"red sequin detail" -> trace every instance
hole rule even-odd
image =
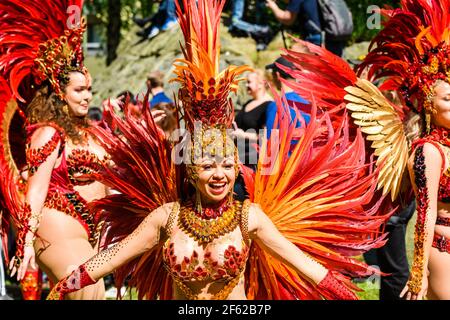
[[[73,150],[67,159],[67,163],[69,178],[73,185],[87,185],[92,183],[94,181],[92,179],[84,180],[77,180],[77,175],[84,176],[99,172],[105,161],[100,161],[96,154],[84,149],[77,149]]]
[[[51,209],[55,209],[73,217],[82,223],[88,233],[89,240],[91,244],[96,244],[98,236],[98,232],[95,219],[92,215],[87,208],[87,203],[85,199],[80,196],[78,192],[74,191],[71,193],[66,193],[57,190],[53,191],[49,191],[44,206]]]
[[[329,271],[324,279],[318,284],[318,288],[324,293],[325,298],[335,300],[358,300],[358,299],[355,293],[349,289],[342,283],[338,279],[334,277],[331,271]]]
[[[450,218],[446,217],[438,217],[436,223],[436,225],[449,226],[450,226]]]
[[[63,300],[66,295],[73,292],[77,291],[85,287],[97,282],[91,278],[83,264],[79,267],[68,276],[57,283],[55,287],[50,294],[48,299],[56,299]]]
[[[249,250],[247,246],[243,247],[242,251],[238,251],[234,246],[230,245],[224,252],[224,261],[222,265],[217,261],[212,258],[210,252],[206,252],[203,257],[203,265],[201,265],[198,258],[198,254],[195,250],[190,258],[184,257],[181,263],[177,263],[177,258],[174,252],[174,243],[170,243],[163,251],[166,266],[170,267],[171,273],[183,281],[203,281],[208,279],[217,280],[229,280],[239,276],[245,266],[247,259]]]
[[[230,204],[228,200],[229,199],[224,199],[220,205],[215,207],[202,207],[202,212],[198,212],[195,206],[192,206],[195,213],[200,218],[209,220],[210,219],[215,219],[222,216],[224,212],[225,212],[230,208]]]
[[[450,253],[450,240],[441,235],[435,234],[434,235],[432,246],[437,249],[441,252],[445,252]]]
[[[26,236],[29,230],[29,224],[28,224],[31,217],[31,208],[29,204],[25,203],[23,206],[21,211],[19,215],[19,220],[21,223],[17,225],[16,244],[16,258],[20,260],[21,262],[24,256],[24,249]]]
[[[55,150],[60,140],[61,142],[61,136],[60,132],[56,131],[50,140],[43,146],[37,149],[33,149],[29,148],[30,144],[31,135],[28,137],[26,154],[27,162],[29,169],[29,174],[32,175],[38,170],[39,166],[47,160],[47,159]],[[63,143],[62,146],[63,148]]]

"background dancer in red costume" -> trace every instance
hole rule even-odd
[[[93,255],[97,244],[99,227],[97,218],[87,209],[87,203],[106,196],[106,189],[104,185],[91,179],[87,175],[98,170],[107,157],[104,150],[87,131],[87,114],[91,97],[91,79],[87,70],[83,65],[82,41],[85,25],[80,16],[83,2],[78,0],[46,1],[42,2],[6,0],[0,4],[0,72],[2,128],[2,189],[7,198],[9,212],[17,229],[17,254],[11,261],[12,275],[16,273],[19,280],[24,278],[28,265],[36,268],[36,262],[54,283],[58,282],[70,269]],[[17,166],[21,169],[25,159],[16,159],[12,156],[9,136],[14,130],[8,130],[12,116],[20,114],[26,126],[27,135],[26,146],[26,182],[20,194],[17,185],[18,181]],[[68,297],[75,299],[102,299],[104,295],[104,286],[102,281]]]
[[[296,73],[302,82],[302,91],[319,96],[325,105],[341,103],[351,110],[356,124],[362,127],[378,157],[377,164],[380,168],[379,186],[385,194],[390,191],[393,201],[397,196],[405,169],[409,169],[411,183],[415,191],[418,215],[414,241],[414,257],[410,278],[401,295],[409,299],[450,299],[450,278],[448,271],[450,264],[449,228],[450,220],[448,169],[449,165],[450,143],[449,137],[450,120],[448,116],[450,91],[450,0],[402,0],[400,9],[381,11],[387,19],[384,29],[374,39],[369,53],[358,69],[361,74],[367,67],[369,80],[381,80],[380,90],[396,91],[401,99],[400,106],[387,101],[378,89],[367,80],[355,80],[353,75],[334,77],[329,75],[339,70],[338,62],[325,51],[310,47],[319,56],[315,57],[299,54],[291,59],[299,69]],[[421,119],[421,137],[409,147],[407,143],[405,125],[407,121],[405,114],[410,111],[418,113]],[[309,72],[307,78],[301,75],[305,70]]]

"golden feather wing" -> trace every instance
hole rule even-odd
[[[403,124],[399,114],[378,89],[378,88],[368,81],[363,79],[358,79],[354,86],[345,87],[347,94],[344,99],[348,102],[346,106],[355,122],[367,136],[367,140],[372,142],[371,148],[375,149],[374,154],[378,157],[377,161],[377,165],[380,169],[378,181],[378,189],[383,189],[383,195],[390,192],[392,200],[396,198],[399,192],[401,180],[406,166],[408,155],[408,146]]]

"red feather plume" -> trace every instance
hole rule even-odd
[[[68,23],[72,17],[73,12],[70,7],[73,6],[80,8],[80,14],[83,6],[83,0],[36,1],[29,0],[2,0],[0,4],[0,73],[9,83],[15,98],[23,102],[28,101],[33,95],[33,90],[30,90],[30,84],[36,83],[35,79],[37,67],[35,61],[38,56],[39,46],[49,40],[58,38],[65,35],[65,33],[68,29]],[[22,84],[25,84],[22,89]]]

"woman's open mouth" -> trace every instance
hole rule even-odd
[[[225,191],[227,184],[226,182],[221,182],[223,183],[209,183],[208,185],[210,189],[212,194],[215,195],[219,195],[223,193]]]

